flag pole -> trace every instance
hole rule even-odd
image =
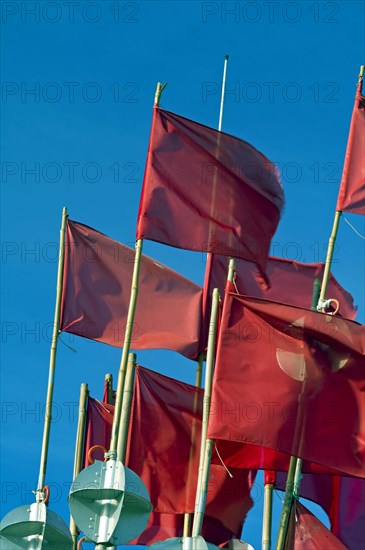
[[[113,378],[112,374],[109,373],[105,375],[105,383],[107,391],[106,392],[107,403],[109,404],[113,404],[114,400],[113,395]]]
[[[271,550],[271,541],[272,519],[273,494],[274,484],[272,479],[266,479],[272,477],[265,469],[264,478],[264,495],[263,516],[262,539],[262,550]]]
[[[211,454],[214,441],[210,439],[206,439],[208,425],[213,377],[216,338],[217,334],[219,301],[219,293],[218,289],[213,289],[212,305],[209,328],[209,332],[207,352],[204,391],[201,442],[199,467],[194,516],[192,534],[193,537],[200,535],[204,516],[207,493]]]
[[[219,294],[218,289],[214,289],[213,294],[209,329],[205,379],[203,407],[202,431],[201,438],[201,444],[199,466],[193,526],[193,537],[194,535],[194,525],[196,525],[196,521],[198,502],[201,483],[204,466],[204,459],[205,455],[204,450],[206,439],[207,426],[210,402],[210,396],[213,372],[208,371],[213,368],[212,364],[208,367],[208,356],[210,361],[214,363],[214,344],[213,347],[213,357],[209,351],[209,343],[211,339],[211,332],[214,322],[217,323],[218,313]],[[229,56],[226,53],[224,60],[219,118],[218,126],[219,133],[222,129],[227,69]],[[210,278],[211,262],[212,256],[210,252],[207,255],[208,259],[205,276],[205,280],[209,282]],[[184,518],[184,536],[190,529],[190,517],[188,521],[186,514]],[[214,203],[217,173],[214,175],[213,188],[212,209],[214,209]],[[213,314],[213,307],[217,307],[217,311]],[[217,327],[213,328],[216,334]],[[218,147],[220,137],[218,135]],[[217,295],[215,299],[214,295],[215,291]],[[216,320],[213,319],[216,314]],[[217,304],[214,303],[217,299]],[[209,376],[212,379],[209,381]]]
[[[79,407],[78,416],[78,422],[76,438],[74,459],[73,482],[82,469],[82,463],[84,451],[87,408],[87,403],[89,394],[88,385],[86,384],[81,384],[80,389]],[[73,550],[77,550],[77,542],[79,531],[74,519],[70,515],[70,530],[73,541]]]
[[[196,423],[195,419],[192,426],[191,439],[191,444],[189,462],[189,467],[187,479],[187,492],[189,489],[191,472],[191,468],[192,456],[194,451],[194,447],[196,427]],[[200,353],[198,359],[196,370],[196,374],[195,385],[196,388],[201,388],[204,357],[204,353]],[[183,537],[189,537],[191,530],[191,523],[193,515],[190,513],[185,513],[184,516]],[[194,414],[196,413],[198,404],[198,394],[196,391],[194,398],[194,407],[193,405]]]
[[[326,301],[326,293],[328,284],[330,277],[331,268],[335,244],[337,236],[340,219],[342,211],[336,210],[331,234],[329,239],[326,258],[324,272],[322,281],[321,290],[318,303],[318,309],[324,312],[327,306]],[[363,79],[364,75],[364,70],[365,68],[363,64],[360,69],[357,87],[359,92],[361,92]],[[351,131],[351,124],[350,129],[351,133]]]
[[[133,393],[136,362],[136,356],[133,352],[129,354],[126,375],[123,396],[123,404],[120,423],[120,427],[118,439],[117,455],[119,460],[124,463],[126,458],[128,436]]]
[[[135,314],[138,292],[138,285],[141,260],[143,243],[143,239],[137,239],[135,247],[135,253],[130,300],[127,319],[127,323],[119,372],[117,385],[115,405],[115,409],[112,428],[110,447],[108,457],[113,459],[117,458],[117,452],[118,438],[122,405],[123,394],[129,351],[130,347]],[[162,92],[167,84],[163,85],[158,81],[155,96],[154,106],[158,106]]]
[[[277,539],[276,550],[283,550],[287,533],[293,500],[297,496],[299,488],[301,473],[302,459],[292,456],[291,456],[286,484],[285,493],[280,522],[278,535]],[[294,438],[294,446],[296,442],[303,429],[301,416],[302,402],[301,397],[303,394],[305,386],[305,378],[303,382],[302,392],[298,399],[298,413],[296,423]],[[314,279],[313,288],[311,309],[315,311],[318,298],[320,287],[318,279]]]
[[[218,131],[222,131],[223,114],[224,106],[225,94],[226,84],[226,80],[227,66],[229,57],[226,53],[224,60],[223,76],[222,81],[222,88],[221,97],[220,110],[218,127]]]
[[[38,483],[36,493],[36,502],[42,502],[46,499],[43,490],[45,483],[48,454],[50,431],[52,419],[52,412],[53,396],[55,376],[56,358],[58,339],[60,331],[60,318],[63,283],[63,275],[65,251],[65,233],[67,214],[65,206],[62,212],[62,220],[60,232],[60,242],[58,266],[57,281],[56,298],[53,331],[50,352],[49,373],[44,423],[44,427],[42,445]]]

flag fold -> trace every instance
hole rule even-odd
[[[257,457],[268,456],[274,451],[296,456],[322,467],[322,472],[335,473],[364,477],[365,437],[364,326],[342,318],[256,298],[250,298],[229,293],[225,296],[217,353],[208,436],[217,440],[218,449],[222,440],[235,447],[233,442],[257,445]],[[265,469],[277,469],[275,465],[266,462]]]
[[[279,221],[284,202],[284,196],[275,166],[263,155],[247,142],[156,107],[154,111],[148,155],[140,203],[137,226],[137,238],[145,238],[176,247],[195,251],[210,252],[252,260],[264,271],[270,243]]]
[[[64,331],[119,347],[123,346],[131,290],[135,251],[83,224],[67,220],[67,238],[60,328]],[[195,359],[199,352],[199,343],[201,323],[201,312],[202,288],[160,263],[142,254],[139,283],[139,292],[132,334],[131,348],[136,350],[162,348],[176,351],[189,358]]]

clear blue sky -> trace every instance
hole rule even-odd
[[[362,1],[195,2],[109,1],[90,2],[75,2],[2,1],[2,185],[1,189],[2,273],[2,355],[1,372],[2,412],[1,437],[2,516],[14,507],[32,502],[38,473],[55,295],[57,246],[62,207],[67,205],[70,218],[89,225],[128,245],[134,242],[136,217],[147,148],[156,81],[169,82],[161,101],[162,107],[215,128],[218,122],[223,55],[230,54],[223,130],[247,140],[279,165],[286,194],[286,208],[273,242],[272,254],[302,261],[323,261],[333,218],[359,67],[364,61],[364,6]],[[87,382],[94,397],[101,397],[105,372],[118,373],[120,350],[64,334],[61,340],[77,350],[75,354],[59,343],[55,393],[55,421],[52,429],[47,480],[52,489],[52,509],[68,521],[67,493],[72,474],[79,384]],[[342,219],[333,270],[340,283],[353,294],[359,307],[358,321],[364,322],[364,243]],[[204,256],[145,242],[144,251],[202,285],[204,273]],[[171,352],[140,352],[139,364],[193,383],[194,364]],[[260,490],[244,531],[244,538],[259,549],[262,500]],[[364,235],[364,217],[346,214],[346,218]]]

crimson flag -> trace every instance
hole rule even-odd
[[[284,202],[283,192],[276,169],[268,159],[247,142],[159,108],[155,106],[145,174],[140,202],[137,227],[137,239],[145,238],[180,248],[196,251],[211,252],[252,260],[264,271],[270,243],[279,221]]]
[[[259,457],[265,453],[262,448],[292,455],[322,466],[325,473],[341,472],[352,476],[364,477],[365,440],[364,391],[364,326],[342,318],[260,299],[239,296],[229,293],[225,296],[217,354],[208,437],[218,440],[256,445]],[[273,465],[265,464],[265,469],[278,469]]]
[[[269,289],[263,280],[254,263],[240,259],[235,260],[235,281],[238,293],[242,295],[247,295],[306,308],[311,307],[314,280],[318,278],[322,280],[324,269],[324,263],[304,263],[276,257],[269,257],[266,266],[266,272],[270,282]],[[208,296],[211,296],[213,288],[219,288],[223,294],[227,278],[228,268],[228,260],[220,255],[212,255],[208,258],[207,275],[208,279],[205,283],[205,300],[207,296],[206,286],[209,286]],[[331,273],[327,293],[328,297],[338,300],[340,307],[339,314],[349,319],[354,319],[358,310],[354,305],[354,299],[336,280]]]
[[[64,274],[64,285],[62,299],[61,330],[119,347],[123,346],[129,304],[135,253],[129,248],[93,229],[82,224],[68,220],[67,225],[67,241]],[[163,348],[176,351],[189,358],[195,359],[199,352],[202,288],[165,266],[146,256],[142,256],[139,283],[139,292],[132,335],[131,349],[148,349]]]
[[[337,550],[346,550],[346,547],[329,531],[325,525],[302,504],[297,500],[293,502],[288,533],[284,546],[285,550],[322,550],[326,549]]]
[[[336,209],[339,211],[345,211],[365,215],[365,98],[360,91],[360,83],[355,98],[355,103],[352,115],[344,165]]]
[[[149,492],[154,511],[146,530],[133,542],[141,544],[150,544],[154,541],[164,539],[167,532],[172,536],[179,536],[185,512],[193,512],[194,508],[199,460],[203,398],[203,390],[153,372],[137,366],[126,465],[141,477]],[[248,470],[229,468],[233,478],[229,476],[220,462],[211,466],[206,513],[202,535],[211,542],[219,545],[234,536],[240,536],[244,519],[253,504],[249,491],[253,485],[255,474]],[[89,398],[87,423],[86,454],[91,445],[100,444],[108,448],[114,407]],[[102,452],[97,451],[94,456],[102,460]],[[172,513],[178,518],[171,518]],[[177,533],[171,535],[175,528]],[[89,465],[86,459],[85,466]]]
[[[311,500],[321,506],[327,514],[330,520],[332,533],[350,550],[358,550],[363,543],[363,535],[365,520],[365,480],[357,478],[342,476],[319,475],[303,474],[300,482],[299,493],[301,497]],[[278,472],[277,477],[276,487],[285,492],[286,475]]]

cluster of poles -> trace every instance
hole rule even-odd
[[[129,418],[132,399],[136,355],[130,352],[132,332],[138,293],[138,285],[143,243],[141,239],[136,242],[133,274],[128,314],[124,342],[117,383],[114,414],[111,435],[110,446],[105,456],[107,460],[125,463],[127,444]],[[217,288],[213,291],[208,342],[205,362],[204,401],[198,479],[194,514],[185,514],[183,538],[183,550],[192,550],[192,539],[201,535],[207,496],[208,481],[214,440],[207,438],[207,434],[214,368],[219,303],[220,297]],[[50,354],[49,376],[46,401],[46,408],[38,482],[36,492],[36,503],[43,503],[46,499],[46,475],[50,432],[52,420],[52,408],[56,361],[57,344],[60,333],[60,317],[64,267],[65,235],[67,212],[64,207],[60,235],[60,250],[57,279],[57,288],[54,324]],[[276,550],[282,550],[284,547],[293,500],[298,497],[301,475],[301,459],[291,456],[276,546]],[[329,242],[322,285],[318,280],[314,282],[312,302],[311,307],[324,312],[327,307],[326,292],[330,275],[334,246],[338,229],[341,211],[336,211],[333,227]],[[88,389],[87,384],[82,384],[80,398],[74,469],[74,481],[82,470]],[[266,483],[264,490],[264,509],[262,539],[262,550],[271,550],[273,483]],[[218,131],[222,130],[223,111],[228,55],[224,61],[221,104]],[[80,548],[79,531],[73,518],[70,527],[74,550]],[[201,387],[203,364],[203,356],[201,355],[197,366],[196,385]],[[161,94],[165,86],[158,82],[155,98],[155,106],[159,105]],[[233,258],[229,261],[228,281],[233,282],[235,266]],[[299,436],[301,408],[299,401],[296,435]],[[97,543],[96,548],[117,548],[104,543]],[[363,78],[364,66],[360,69],[359,88]],[[109,374],[109,389],[112,393],[112,382]]]

